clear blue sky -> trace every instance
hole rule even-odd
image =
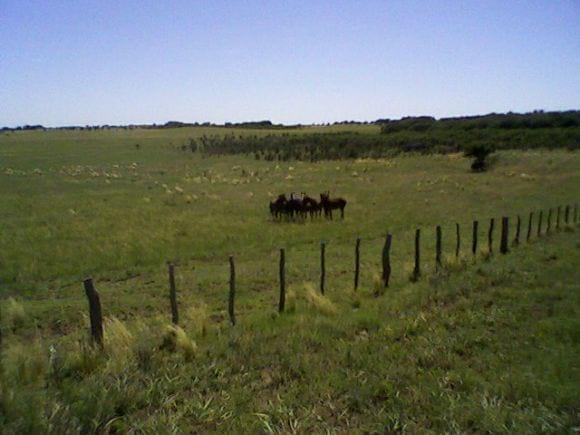
[[[274,122],[295,123],[331,122],[345,119],[368,120],[426,114],[444,116],[512,111],[580,109],[580,0],[514,1],[430,1],[252,0],[164,1],[0,0],[0,126],[33,125],[111,124],[165,122],[169,120],[220,122],[270,119]]]

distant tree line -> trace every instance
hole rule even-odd
[[[382,133],[386,134],[404,131],[421,132],[440,130],[463,130],[502,129],[508,130],[515,129],[567,128],[580,126],[580,111],[552,112],[536,111],[531,113],[521,114],[514,113],[500,114],[493,113],[486,115],[435,119],[429,116],[413,117],[405,117],[399,120],[380,119],[374,122],[380,125]]]

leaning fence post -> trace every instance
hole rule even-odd
[[[543,216],[543,210],[540,210],[538,223],[537,232],[537,236],[540,237],[541,235],[542,226]]]
[[[565,209],[564,220],[567,227],[569,224],[570,206],[571,205],[566,205]]]
[[[546,234],[550,234],[551,230],[552,213],[553,209],[549,207],[547,219]]]
[[[235,310],[234,312],[235,294],[235,272],[234,257],[230,255],[229,259],[230,269],[230,273],[228,307],[228,311],[230,319],[232,326],[236,325]]]
[[[356,239],[355,252],[355,267],[354,286],[354,290],[358,289],[359,282],[360,266],[360,244],[361,240],[360,237]]]
[[[557,211],[556,226],[556,230],[558,230],[560,229],[561,213],[561,206],[558,206]]]
[[[461,239],[460,238],[460,227],[459,223],[456,223],[456,247],[455,254],[456,258],[459,258],[460,250]]]
[[[533,220],[533,212],[530,212],[529,216],[527,232],[526,241],[529,242],[531,237],[532,228]]]
[[[390,251],[392,240],[392,236],[389,232],[386,237],[385,242],[382,253],[382,263],[383,271],[382,275],[384,286],[385,288],[389,286],[389,281],[391,273],[390,256]]]
[[[476,219],[473,223],[472,243],[472,253],[474,257],[475,257],[477,253],[478,235],[478,222]]]
[[[326,270],[325,269],[325,247],[326,245],[324,241],[322,241],[320,247],[321,251],[320,252],[320,264],[321,268],[320,283],[320,290],[321,294],[324,294],[325,290],[325,274]]]
[[[279,274],[280,285],[279,306],[278,310],[280,314],[284,311],[285,305],[285,251],[282,247],[280,250]]]
[[[420,267],[420,229],[416,229],[415,236],[415,257],[414,268],[412,276],[412,281],[417,281],[419,278],[421,274]]]
[[[85,291],[89,304],[90,317],[91,335],[92,341],[101,347],[103,347],[103,324],[101,307],[99,295],[93,284],[92,278],[88,278],[83,281]]]
[[[500,246],[500,253],[505,254],[507,254],[509,250],[508,246],[509,232],[509,217],[502,217],[501,239]]]
[[[491,256],[493,253],[493,235],[495,220],[496,219],[492,218],[490,220],[489,232],[488,233],[488,251]]]
[[[513,243],[514,246],[518,246],[520,242],[521,224],[521,218],[519,214],[517,217],[516,229],[516,233],[514,238]]]
[[[174,266],[171,262],[168,265],[169,282],[170,288],[169,298],[170,296],[170,304],[172,315],[172,323],[176,325],[178,324],[178,309],[176,293],[176,289],[174,273]]]
[[[441,253],[442,249],[442,234],[441,227],[439,224],[436,228],[436,270],[440,269],[442,265]]]

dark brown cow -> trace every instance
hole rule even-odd
[[[346,200],[342,198],[335,198],[331,199],[329,196],[329,192],[321,193],[320,196],[321,200],[320,203],[324,211],[326,219],[332,219],[332,210],[339,209],[341,213],[341,218],[344,219],[344,210],[347,204]]]

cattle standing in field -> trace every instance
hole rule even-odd
[[[305,211],[302,199],[294,197],[294,193],[291,193],[290,199],[286,204],[286,212],[289,218],[304,217],[305,215]]]
[[[303,206],[306,212],[310,214],[311,219],[312,219],[317,216],[320,216],[321,212],[322,209],[320,204],[314,199],[304,194],[303,201]]]
[[[329,192],[320,194],[321,201],[320,202],[325,214],[325,217],[332,220],[332,210],[339,209],[341,213],[341,218],[344,219],[344,210],[346,206],[347,202],[344,198],[336,198],[330,199]]]
[[[288,202],[287,198],[286,198],[285,194],[280,194],[276,200],[270,203],[270,213],[274,219],[281,219],[282,215],[286,213],[286,206]]]
[[[285,194],[280,194],[276,200],[270,202],[269,207],[273,220],[279,220],[285,216],[287,220],[304,219],[309,215],[311,219],[321,216],[323,209],[326,219],[332,219],[332,210],[337,209],[341,210],[341,217],[344,218],[344,209],[347,201],[341,198],[329,199],[329,192],[321,194],[321,201],[319,202],[315,199],[310,197],[304,192],[300,195],[296,195],[293,191],[288,199]]]

